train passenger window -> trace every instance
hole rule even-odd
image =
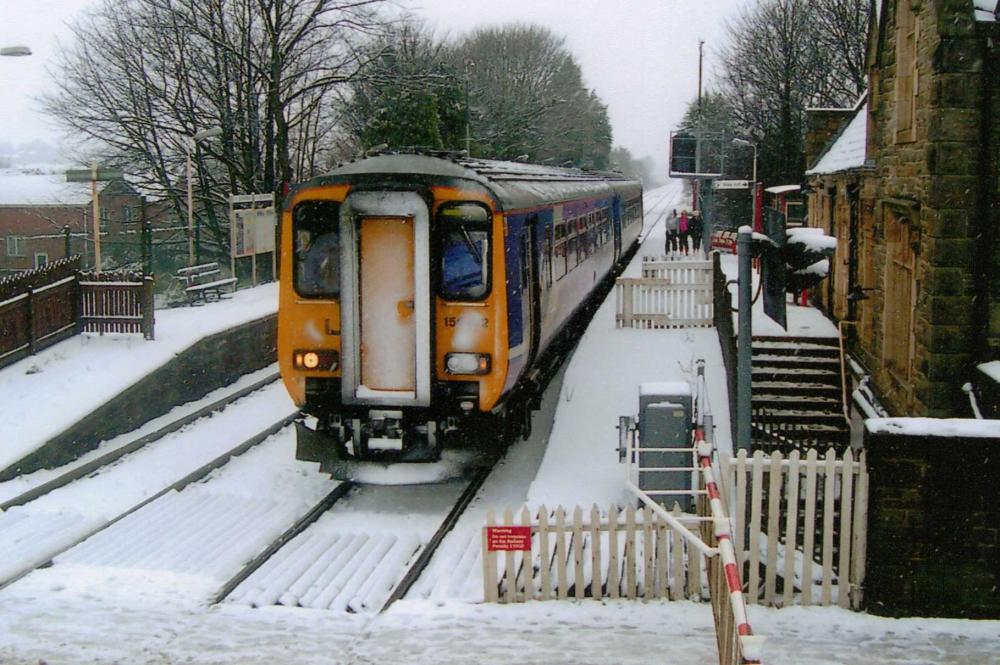
[[[297,205],[293,210],[294,274],[294,286],[297,293],[303,297],[326,298],[339,296],[340,278],[340,254],[339,203],[330,201],[305,201]]]
[[[490,236],[490,213],[484,205],[472,203],[443,205],[438,214],[439,228],[439,260],[440,272],[439,295],[448,300],[477,300],[485,297],[489,290]]]

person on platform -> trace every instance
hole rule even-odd
[[[678,232],[677,236],[679,245],[679,250],[687,255],[689,251],[688,241],[689,235],[689,228],[690,220],[687,211],[685,210],[681,212],[678,222]]]
[[[665,230],[666,234],[665,245],[665,254],[669,255],[678,249],[678,216],[675,208],[665,219]]]
[[[694,211],[689,220],[689,231],[693,253],[697,254],[701,250],[701,246],[704,230],[703,219],[700,211]]]

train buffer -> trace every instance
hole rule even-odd
[[[221,299],[223,294],[223,290],[228,288],[231,292],[235,291],[237,278],[233,277],[223,278],[217,261],[178,269],[175,275],[176,279],[182,284],[188,304],[195,305]]]

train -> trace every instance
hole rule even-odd
[[[319,462],[321,470],[338,478],[353,479],[364,466],[439,461],[443,451],[472,445],[496,449],[527,432],[541,392],[587,316],[637,249],[643,218],[641,182],[616,173],[471,158],[460,153],[411,151],[376,153],[342,165],[291,190],[282,208],[277,352],[282,380],[301,414],[296,421],[296,459]]]

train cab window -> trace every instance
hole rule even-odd
[[[330,298],[339,296],[340,282],[340,244],[339,203],[330,201],[304,201],[295,207],[293,212],[294,272],[294,287],[299,296],[315,298]]]
[[[440,283],[438,290],[441,297],[447,300],[477,300],[485,297],[489,290],[490,236],[490,212],[484,205],[473,203],[460,203],[443,205],[438,214]]]

